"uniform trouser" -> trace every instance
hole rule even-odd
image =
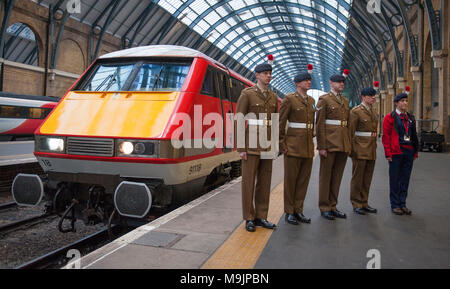
[[[273,159],[260,159],[260,155],[253,155],[247,154],[247,160],[242,160],[242,198],[243,220],[254,220],[255,218],[263,219],[267,219],[271,186],[272,168]],[[256,179],[256,188],[255,185],[255,177]]]
[[[402,149],[403,154],[392,156],[392,162],[389,162],[389,173],[390,195],[390,201],[392,209],[397,208],[401,208],[406,207],[406,201],[409,184],[410,177],[413,165],[414,157],[414,151],[406,149]]]
[[[327,152],[327,157],[320,156],[319,188],[319,208],[321,212],[335,210],[337,204],[340,186],[343,174],[347,160],[348,154],[344,152]]]
[[[313,161],[313,158],[303,158],[287,156],[285,154],[284,159],[284,209],[285,213],[289,214],[298,213],[303,213],[303,206],[310,178]]]
[[[361,208],[368,207],[368,203],[369,191],[371,183],[375,165],[375,160],[368,160],[352,158],[353,167],[352,168],[352,176],[350,190],[350,198],[353,208]]]

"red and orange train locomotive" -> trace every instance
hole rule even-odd
[[[242,89],[254,85],[250,81],[200,52],[185,47],[158,45],[133,48],[107,54],[96,60],[76,82],[36,132],[35,155],[48,177],[42,181],[38,176],[21,174],[17,176],[13,184],[13,194],[17,203],[24,205],[37,205],[44,197],[53,212],[64,213],[63,218],[81,218],[87,223],[107,222],[115,210],[123,217],[145,218],[151,207],[166,207],[189,200],[202,193],[206,187],[215,185],[240,175],[240,158],[234,146],[227,143],[233,133],[225,130],[223,136],[212,137],[223,145],[213,147],[201,146],[175,148],[171,140],[180,123],[176,115],[188,115],[191,120],[191,140],[202,138],[211,125],[195,125],[195,115],[200,107],[202,120],[207,113],[217,113],[225,120],[228,114],[235,112],[237,100]],[[183,136],[185,142],[190,137]]]

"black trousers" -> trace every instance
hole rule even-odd
[[[390,195],[390,203],[392,209],[397,208],[401,208],[406,207],[406,200],[408,192],[409,183],[413,165],[415,151],[411,150],[402,148],[402,154],[392,156],[392,162],[389,162],[389,173]]]

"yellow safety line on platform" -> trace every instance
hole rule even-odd
[[[245,228],[245,222],[242,222],[239,226],[222,245],[203,265],[200,269],[249,269],[253,268],[271,236],[274,230],[267,229],[260,227],[256,227],[256,232],[248,232]],[[276,224],[278,223],[284,211],[283,196],[283,181],[271,192],[269,205],[268,220]]]

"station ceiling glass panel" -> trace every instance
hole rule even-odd
[[[296,89],[293,80],[297,73],[306,69],[307,64],[314,64],[312,88],[329,91],[329,76],[349,68],[351,72],[346,88],[348,97],[356,101],[358,92],[362,87],[369,86],[372,79],[380,80],[382,90],[395,81],[393,74],[403,77],[405,59],[397,44],[396,27],[403,26],[408,33],[412,66],[418,66],[417,45],[410,27],[409,19],[402,17],[417,4],[415,0],[383,0],[379,2],[370,0],[227,0],[41,0],[30,0],[40,5],[48,7],[55,17],[51,24],[51,38],[54,45],[53,65],[55,65],[59,43],[59,32],[64,29],[65,20],[68,16],[92,27],[89,32],[90,42],[89,60],[91,61],[104,52],[99,47],[104,33],[120,38],[121,48],[159,44],[170,44],[186,46],[200,51],[222,63],[246,77],[254,80],[253,72],[256,65],[267,61],[267,57],[270,53],[275,57],[272,87],[280,96]],[[81,10],[68,13],[68,5],[75,2],[80,3]],[[395,54],[395,62],[386,60],[387,51],[393,47]],[[380,3],[379,11],[370,11],[370,6],[374,3]],[[436,16],[432,6],[428,5],[429,17]],[[440,47],[439,37],[433,40],[433,47]]]
[[[298,72],[306,70],[307,64],[313,64],[314,68],[312,88],[324,90],[329,90],[328,78],[333,74],[342,72],[341,66],[352,0],[336,0],[326,1],[298,0],[276,1],[254,0],[235,0],[227,1],[205,0],[159,0],[158,4],[214,45],[252,71],[256,65],[267,61],[267,56],[271,53],[274,57],[273,86],[285,94],[296,89],[292,79]]]

